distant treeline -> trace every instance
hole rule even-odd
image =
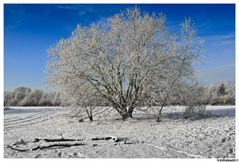
[[[29,88],[25,87],[17,87],[16,89],[11,92],[7,91],[4,92],[4,105],[5,107],[10,106],[60,106],[60,94],[55,92],[52,92],[48,93],[41,90],[35,89],[33,90]]]
[[[5,107],[10,106],[59,106],[61,105],[60,98],[60,94],[55,92],[52,92],[48,93],[41,90],[35,89],[33,90],[29,88],[23,87],[17,87],[16,89],[11,92],[7,91],[4,92],[4,105]],[[206,104],[213,105],[234,105],[235,103],[235,86],[229,83],[229,82],[225,82],[217,85],[215,84],[211,84],[210,86],[206,87],[202,87],[204,97],[208,99]],[[101,102],[97,104],[102,106],[102,100]],[[109,105],[109,103],[105,103],[104,105]],[[177,104],[176,101],[175,104]]]

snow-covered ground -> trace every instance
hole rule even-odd
[[[99,116],[94,122],[84,121],[86,122],[79,122],[78,118],[70,117],[67,110],[59,107],[55,108],[47,107],[43,108],[15,107],[4,111],[4,156],[7,158],[30,158],[34,157],[43,158],[54,158],[61,157],[66,158],[70,157],[75,158],[82,158],[86,157],[91,158],[128,158],[126,157],[135,158],[162,158],[193,157],[191,158],[212,157],[220,158],[227,157],[235,157],[235,106],[208,106],[207,108],[211,111],[212,115],[211,117],[199,120],[186,120],[182,118],[180,114],[183,111],[178,107],[173,107],[164,111],[164,117],[161,123],[157,123],[155,118],[148,114],[137,112],[133,115],[136,118],[123,121],[116,115],[110,116],[106,120]],[[78,141],[48,141],[39,139],[62,139],[78,139]],[[74,144],[78,146],[64,147],[56,144],[61,144],[69,146]]]

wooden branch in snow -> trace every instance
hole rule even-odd
[[[65,147],[78,146],[82,146],[86,144],[84,143],[72,143],[74,144],[66,143],[55,143],[57,144],[52,144],[44,146],[38,146],[31,149],[33,151],[37,150],[41,150],[50,148],[55,147]]]
[[[36,138],[35,137],[34,142],[38,142],[42,140],[44,140],[46,142],[60,142],[73,141],[83,141],[84,139],[85,138],[79,139],[69,139],[63,138],[53,139],[49,139],[45,138],[45,139]]]
[[[9,148],[13,150],[15,150],[21,152],[31,151],[40,150],[51,148],[56,147],[66,147],[79,146],[87,145],[84,143],[55,143],[53,144],[41,146],[39,145],[31,149],[22,149],[14,147],[10,145],[7,146],[7,148]]]
[[[10,145],[7,145],[7,148],[9,148],[13,150],[15,150],[21,152],[25,152],[31,150],[29,149],[22,149],[16,148]]]

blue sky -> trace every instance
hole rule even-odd
[[[47,89],[49,88],[45,82],[45,67],[48,55],[46,50],[60,39],[69,37],[77,24],[87,26],[94,22],[99,23],[103,23],[108,17],[120,12],[127,8],[138,7],[143,11],[151,12],[162,12],[167,18],[166,26],[173,32],[184,19],[190,17],[193,21],[198,31],[198,35],[204,40],[202,55],[199,62],[195,66],[195,68],[198,79],[202,84],[219,83],[226,80],[235,82],[235,6],[232,4],[223,5],[209,4],[204,5],[202,4],[152,4],[148,5],[138,4],[121,4],[114,5],[90,4],[88,5],[78,4],[10,4],[4,4],[4,86],[5,90],[12,90],[18,86],[26,86],[32,88]]]

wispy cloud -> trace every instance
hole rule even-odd
[[[68,10],[74,13],[75,15],[80,16],[84,16],[85,14],[89,14],[96,13],[96,12],[91,6],[87,5],[75,5],[65,4],[61,4],[63,5],[58,5],[56,6],[58,10],[59,9],[64,10]]]
[[[234,45],[235,43],[235,34],[233,33],[229,33],[225,34],[217,35],[208,36],[204,36],[203,39],[204,39],[206,44],[211,47],[223,46],[228,45]]]

